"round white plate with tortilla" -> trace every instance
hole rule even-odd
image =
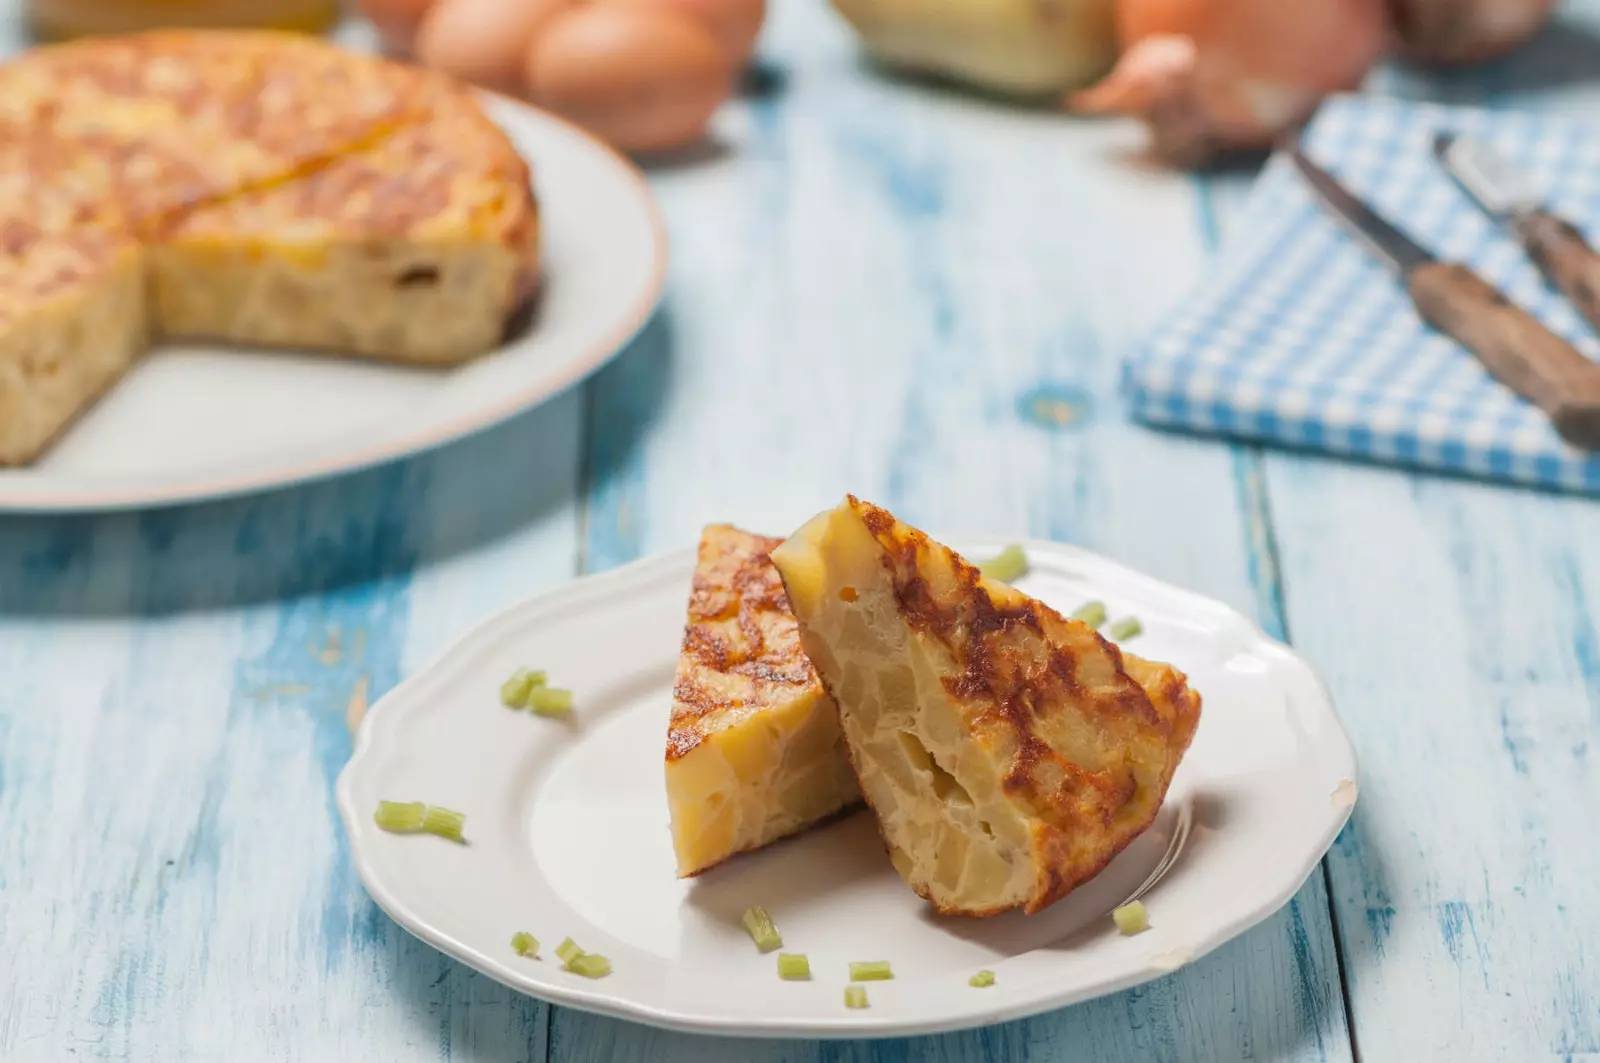
[[[972,1027],[1030,1015],[1126,988],[1173,971],[1267,918],[1292,899],[1349,817],[1356,793],[1354,756],[1323,684],[1304,661],[1231,609],[1070,546],[1026,543],[1032,568],[1016,586],[1066,612],[1093,598],[1142,621],[1144,632],[1129,648],[1182,668],[1205,701],[1200,727],[1156,821],[1100,874],[1042,913],[981,919],[939,917],[899,879],[865,811],[725,863],[692,880],[676,879],[664,787],[664,744],[694,551],[669,554],[583,580],[501,612],[371,707],[336,791],[354,862],[370,894],[391,917],[422,940],[513,988],[559,1004],[690,1032],[805,1038],[899,1036]],[[575,691],[575,722],[566,724],[503,708],[498,688],[518,667],[548,668],[551,684]],[[428,802],[465,813],[465,845],[430,836],[385,834],[372,818],[380,800]],[[739,922],[752,904],[768,909],[789,951],[809,956],[811,981],[781,981],[774,954],[759,954]],[[890,960],[895,979],[867,984],[870,1007],[852,1011],[843,1004],[849,962]],[[566,937],[612,961],[612,974],[594,981],[565,971],[553,950]],[[1151,929],[1123,937],[1110,911],[1144,887]],[[970,558],[997,553],[1004,543],[979,537],[955,542]],[[518,930],[540,939],[541,959],[523,958],[509,944]],[[994,985],[977,989],[967,982],[980,969],[994,972]]]
[[[527,321],[502,347],[458,368],[431,370],[309,354],[201,344],[159,346],[80,419],[31,467],[0,469],[0,512],[94,511],[145,507],[249,493],[340,474],[419,453],[502,422],[551,398],[595,371],[626,345],[646,322],[661,297],[666,267],[666,239],[655,201],[642,175],[632,164],[578,128],[542,111],[494,96],[485,105],[530,164],[540,205],[543,284]]]

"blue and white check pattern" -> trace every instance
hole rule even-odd
[[[1197,292],[1126,364],[1124,382],[1134,416],[1148,423],[1311,448],[1365,459],[1600,494],[1600,458],[1563,443],[1540,412],[1492,379],[1468,351],[1423,324],[1397,281],[1317,203],[1287,157],[1272,159],[1250,196],[1248,232],[1227,248]],[[1348,96],[1327,101],[1303,138],[1306,152],[1364,200],[1443,260],[1466,263],[1590,358],[1600,359],[1600,338],[1538,274],[1510,233],[1483,214],[1439,167],[1430,149],[1437,130],[1456,129],[1497,145],[1540,192],[1547,206],[1576,223],[1600,247],[1600,128],[1552,116],[1481,111]]]

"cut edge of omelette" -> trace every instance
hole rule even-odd
[[[896,868],[909,885],[943,914],[990,916],[1018,907],[1036,913],[1093,876],[1152,823],[1199,721],[1200,699],[1178,670],[1125,654],[1086,625],[1064,617],[1006,584],[986,579],[956,554],[877,507],[849,496],[842,505],[811,520],[772,554],[800,623],[803,645],[838,706],[851,760]]]
[[[84,230],[42,235],[16,254],[0,256],[0,466],[24,463],[61,435],[79,414],[116,382],[143,351],[148,343],[142,253],[138,243],[114,231]]]
[[[836,708],[800,647],[798,626],[769,553],[780,541],[719,524],[705,527],[701,537],[676,675],[665,753],[665,774],[673,843],[680,878],[697,875],[737,854],[759,848],[856,807],[862,798],[842,744]]]

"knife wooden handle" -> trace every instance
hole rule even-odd
[[[1600,449],[1600,364],[1591,361],[1466,267],[1447,263],[1430,263],[1412,268],[1406,276],[1406,286],[1423,319],[1470,349],[1495,378],[1538,407],[1549,417],[1558,433],[1571,444],[1588,449]]]
[[[1600,331],[1600,257],[1577,228],[1562,219],[1541,209],[1517,217],[1514,226],[1530,257],[1549,283],[1561,291],[1578,312],[1596,329]]]

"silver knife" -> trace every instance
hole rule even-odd
[[[1434,140],[1434,154],[1459,185],[1490,215],[1509,225],[1547,282],[1562,292],[1571,304],[1595,329],[1600,330],[1600,257],[1574,225],[1545,209],[1537,193],[1499,153],[1483,142],[1451,133],[1439,133]]]
[[[1296,148],[1292,147],[1290,157],[1326,207],[1399,276],[1423,320],[1461,343],[1502,383],[1542,410],[1565,440],[1585,449],[1600,449],[1600,367],[1507,298],[1464,265],[1441,262],[1357,198]]]

